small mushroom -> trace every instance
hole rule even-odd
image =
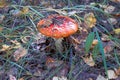
[[[47,17],[48,18],[43,19],[38,22],[37,27],[38,31],[44,35],[46,35],[46,36],[54,38],[56,40],[55,43],[56,48],[57,46],[61,46],[62,39],[65,37],[67,37],[73,34],[78,30],[78,26],[77,22],[69,17],[60,15],[51,15]],[[57,50],[60,52],[61,52],[61,50]],[[59,47],[58,49],[60,49]]]

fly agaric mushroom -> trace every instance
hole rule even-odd
[[[62,40],[62,38],[67,37],[73,34],[78,30],[78,26],[77,22],[69,17],[60,15],[51,15],[47,17],[48,18],[43,19],[38,22],[37,27],[38,31],[44,35],[49,36],[47,37],[51,37],[55,39],[56,39],[56,40],[55,44],[57,48],[59,46],[59,47],[63,44],[61,44]],[[58,51],[61,52],[61,50]],[[59,49],[61,48],[58,48]]]

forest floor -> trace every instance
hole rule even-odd
[[[120,0],[5,0],[0,0],[0,80],[120,80],[120,24]],[[67,16],[73,19],[78,23],[79,27],[78,31],[74,34],[70,36],[63,39],[61,45],[57,45],[59,49],[54,45],[56,44],[54,39],[50,37],[44,35],[40,33],[37,29],[37,23],[42,19],[47,18],[47,16],[55,14]]]

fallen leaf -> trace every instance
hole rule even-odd
[[[21,44],[16,40],[11,40],[10,42],[14,43],[11,45],[5,45],[7,44],[2,45],[2,49],[0,49],[0,51],[5,51],[10,50],[14,48],[16,49],[21,47]]]
[[[120,28],[116,29],[114,29],[115,34],[120,34]]]
[[[22,11],[21,9],[21,14],[27,14],[29,11],[29,7],[25,6],[27,7],[23,7]]]
[[[94,39],[92,43],[92,45],[97,45],[98,44],[98,40],[96,39]]]
[[[59,61],[54,59],[50,57],[47,57],[46,64],[46,65],[48,69],[53,68],[60,66],[63,62],[64,61]]]
[[[120,13],[119,12],[117,13],[112,13],[111,15],[117,18],[120,17]]]
[[[108,53],[112,51],[113,49],[114,44],[110,41],[109,41],[104,48],[104,53]]]
[[[15,76],[11,75],[9,75],[9,80],[17,80]]]
[[[55,76],[51,79],[54,80],[68,80],[67,77],[61,76],[62,77]]]
[[[2,44],[2,49],[0,49],[0,51],[5,51],[10,49],[10,45],[8,45],[4,44],[3,46]]]
[[[96,19],[93,13],[91,12],[92,13],[85,14],[84,19],[85,22],[89,28],[90,28],[94,27],[96,23]]]
[[[99,75],[96,80],[109,80],[105,78],[101,75]]]
[[[0,8],[3,8],[7,6],[9,4],[4,0],[0,0]]]
[[[113,12],[115,9],[115,7],[110,5],[109,5],[104,8],[104,12],[109,13],[109,14]]]
[[[117,24],[117,20],[114,18],[108,18],[108,22],[112,24],[113,25]]]
[[[24,77],[17,79],[19,80],[26,80],[23,78]]]
[[[55,59],[51,58],[52,57],[47,57],[46,64],[47,64],[55,62]]]
[[[85,63],[90,66],[94,66],[95,64],[95,63],[93,59],[92,55],[84,55],[86,56],[82,57]]]
[[[117,76],[118,75],[119,77],[120,73],[120,66],[118,69],[114,69]]]
[[[92,43],[92,45],[90,49],[92,49],[98,44],[98,40],[96,39],[94,39]]]
[[[104,34],[102,34],[101,39],[103,42],[107,42],[111,40],[110,39],[108,35]]]
[[[11,48],[15,48],[16,49],[21,47],[21,43],[16,40],[12,40],[9,42],[11,42],[16,45],[11,46]]]
[[[19,48],[14,52],[13,56],[15,61],[17,61],[21,58],[25,56],[27,54],[27,50],[25,48],[21,47]]]
[[[108,75],[108,79],[116,79],[118,77],[115,72],[114,70],[109,70],[107,71]]]

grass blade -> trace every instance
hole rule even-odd
[[[107,66],[107,65],[105,57],[105,55],[102,43],[99,35],[96,29],[96,36],[98,40],[99,50],[102,55],[102,58],[104,66],[106,72],[107,78],[108,76],[107,69],[108,71]]]
[[[87,54],[88,53],[92,44],[94,37],[95,36],[94,32],[91,32],[88,36],[86,40],[85,46],[85,50]]]

